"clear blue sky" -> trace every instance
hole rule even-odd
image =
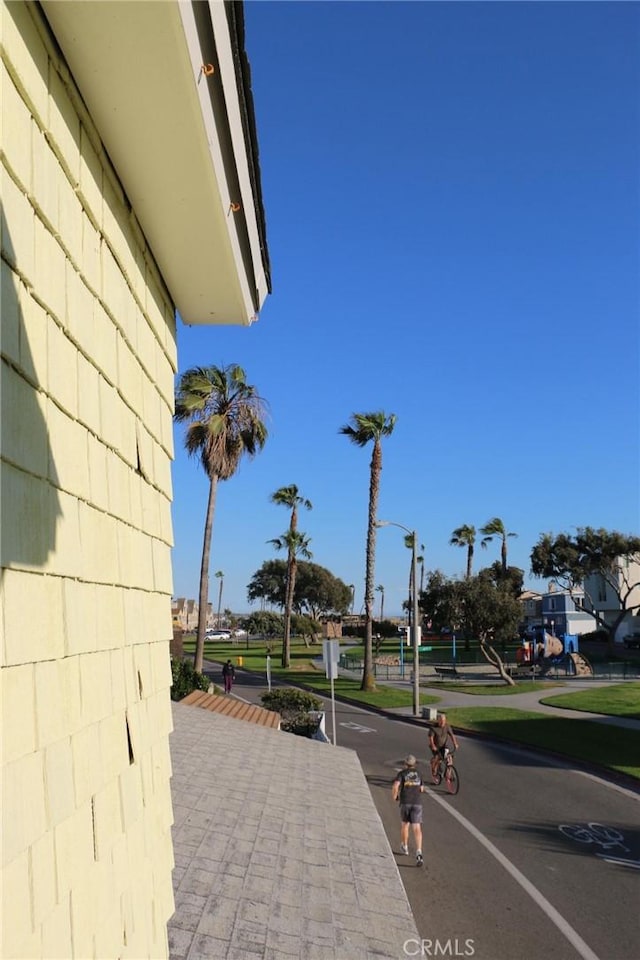
[[[637,534],[640,524],[639,282],[640,194],[640,5],[626,2],[392,2],[253,2],[246,3],[247,49],[251,61],[273,286],[258,322],[250,328],[184,328],[179,329],[179,367],[239,362],[270,406],[269,439],[264,451],[219,488],[211,560],[211,601],[217,601],[216,570],[225,571],[223,606],[247,612],[246,585],[264,561],[279,556],[266,541],[285,532],[289,514],[268,501],[276,488],[295,483],[314,508],[300,516],[300,527],[311,539],[312,559],[355,587],[356,610],[363,604],[370,447],[358,449],[338,432],[354,412],[381,410],[398,415],[394,434],[384,442],[379,516],[416,529],[428,568],[462,575],[466,551],[447,545],[453,528],[499,516],[518,537],[509,540],[509,561],[529,573],[530,553],[540,534],[591,525]],[[182,426],[175,431],[173,593],[196,598],[208,483],[198,462],[185,457]],[[379,529],[375,583],[385,585],[385,612],[398,614],[407,590],[410,557],[399,529]],[[497,544],[477,553],[476,570],[500,557]]]

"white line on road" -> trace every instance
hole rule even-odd
[[[578,775],[582,776],[610,789],[612,789],[640,803],[640,794],[632,790],[604,779],[603,778],[581,770],[574,770],[573,772]]]
[[[443,809],[456,819],[481,845],[485,847],[543,911],[572,945],[584,960],[600,960],[596,954],[557,910],[508,858],[469,821],[461,814],[442,798],[431,791],[426,794],[440,805]]]

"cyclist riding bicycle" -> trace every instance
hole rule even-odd
[[[454,749],[458,749],[459,745],[454,733],[447,721],[446,714],[439,713],[437,719],[436,726],[430,729],[429,734],[429,745],[432,752],[431,765],[432,776],[436,777],[438,770],[438,765],[441,758],[446,759],[449,754],[447,746],[447,742],[450,738]]]

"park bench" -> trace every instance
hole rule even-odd
[[[437,676],[442,679],[449,677],[458,677],[459,675],[457,670],[455,666],[445,666],[437,665],[433,667]]]

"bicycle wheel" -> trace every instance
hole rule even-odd
[[[452,795],[456,795],[459,790],[459,777],[455,766],[451,765],[450,764],[445,775],[445,782],[448,792]]]
[[[433,784],[437,786],[442,782],[442,772],[443,774],[442,765],[442,761],[437,766],[435,774],[433,771],[433,767],[431,767],[431,776]]]

